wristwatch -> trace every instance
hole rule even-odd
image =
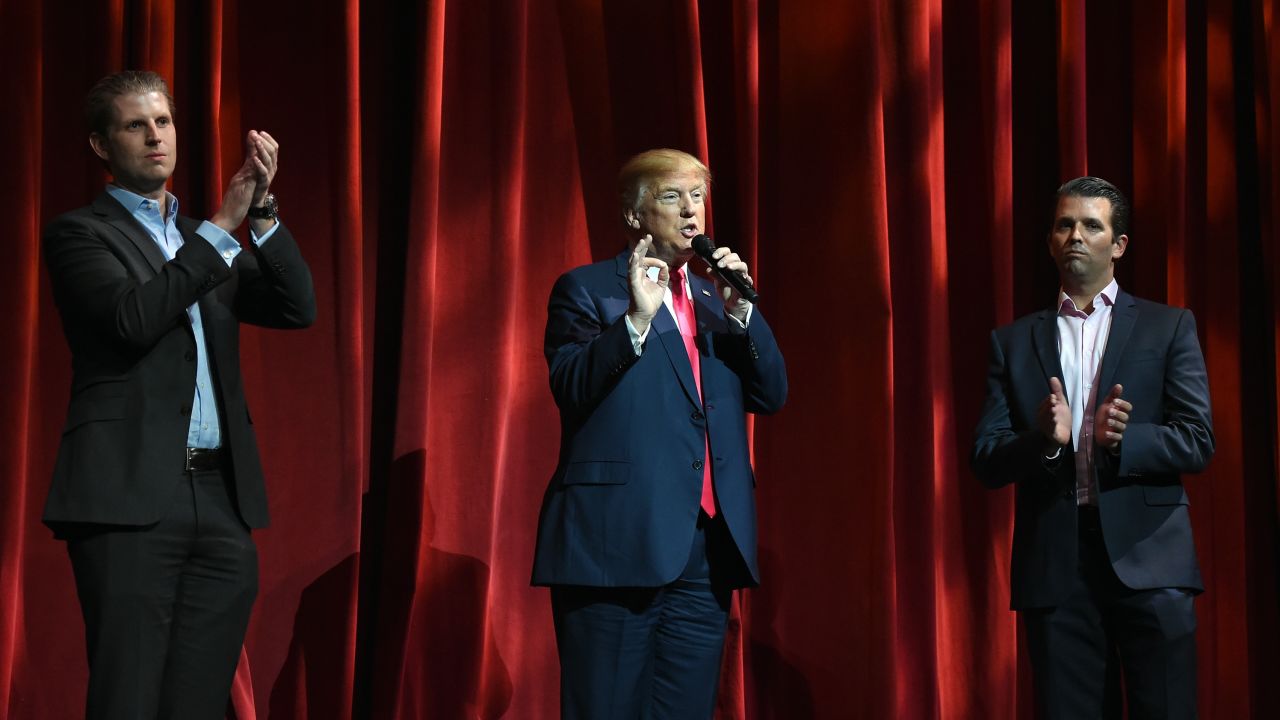
[[[249,218],[272,220],[276,220],[278,216],[278,202],[276,196],[271,193],[267,193],[264,198],[263,203],[260,207],[251,206],[248,210],[247,214]]]

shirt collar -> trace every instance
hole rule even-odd
[[[1113,306],[1119,289],[1117,281],[1113,278],[1111,282],[1093,298],[1092,305],[1095,309],[1104,304],[1108,307]],[[1086,313],[1076,307],[1075,303],[1065,291],[1060,288],[1058,310],[1058,315],[1073,315],[1079,317],[1089,317]]]
[[[109,184],[106,188],[107,192],[114,198],[127,210],[131,213],[136,213],[142,210],[149,210],[154,205],[155,201],[113,184]],[[167,208],[167,215],[166,220],[171,219],[177,214],[179,202],[175,195],[166,190]]]

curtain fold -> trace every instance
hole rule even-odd
[[[71,366],[38,251],[41,226],[102,191],[103,171],[86,147],[80,102],[95,79],[124,67],[151,67],[169,79],[177,100],[181,158],[172,185],[186,215],[208,217],[243,157],[245,132],[265,129],[281,142],[281,169],[272,187],[314,273],[321,317],[304,333],[244,329],[241,364],[270,489],[273,526],[259,533],[261,583],[230,712],[244,718],[514,718],[555,716],[559,678],[547,590],[528,586],[538,505],[555,463],[559,429],[541,348],[547,296],[560,272],[622,250],[614,173],[625,158],[648,147],[675,146],[702,156],[713,170],[711,235],[747,258],[790,369],[789,406],[753,423],[762,586],[738,594],[725,649],[718,718],[1031,718],[1030,677],[1016,618],[1007,608],[1014,493],[984,490],[967,469],[972,426],[982,400],[989,330],[1051,302],[1058,281],[1044,245],[1053,190],[1086,171],[1116,181],[1134,202],[1131,242],[1117,275],[1128,292],[1194,310],[1210,376],[1218,451],[1207,472],[1185,479],[1207,592],[1198,598],[1200,715],[1259,718],[1280,712],[1269,669],[1278,662],[1280,319],[1280,53],[1275,0],[1014,3],[1010,0],[659,0],[642,4],[584,0],[268,3],[114,0],[87,9],[0,1],[0,83],[16,108],[0,117],[12,151],[0,170],[10,234],[0,280],[0,520],[0,718],[68,717],[82,712],[86,674],[81,623],[66,551],[38,521],[65,411]]]
[[[4,280],[0,285],[0,307],[5,308],[8,321],[0,324],[0,346],[10,349],[0,353],[0,378],[6,398],[0,407],[0,479],[0,535],[0,605],[0,709],[10,706],[26,675],[23,667],[30,636],[25,619],[28,612],[24,559],[29,545],[27,527],[36,522],[29,514],[30,498],[39,493],[21,480],[41,466],[33,457],[36,438],[28,421],[39,416],[38,398],[40,307],[32,300],[37,297],[41,270],[38,247],[29,241],[12,243]],[[8,70],[0,81],[5,97],[31,98],[22,111],[30,130],[29,142],[18,145],[10,163],[23,182],[0,195],[0,207],[13,223],[14,238],[37,237],[40,221],[40,152],[44,114],[38,91],[42,78],[39,59],[43,50],[38,31],[42,21],[40,7],[4,2],[0,9],[0,60]]]

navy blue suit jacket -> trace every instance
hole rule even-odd
[[[574,269],[559,278],[550,297],[545,342],[551,388],[561,415],[561,441],[558,465],[546,491],[541,509],[532,583],[617,587],[657,587],[677,579],[687,563],[700,504],[703,462],[711,461],[719,508],[752,577],[743,582],[758,582],[753,472],[749,460],[745,413],[771,413],[782,407],[788,390],[784,362],[770,328],[757,308],[746,331],[732,328],[712,283],[691,273],[704,402],[700,401],[685,347],[673,317],[664,308],[655,315],[641,355],[636,355],[624,321],[630,300],[627,273],[629,250],[612,259]],[[712,457],[707,459],[703,437],[708,437]]]
[[[1194,591],[1202,590],[1181,474],[1203,470],[1212,455],[1214,446],[1207,375],[1191,311],[1139,299],[1120,291],[1112,308],[1111,329],[1099,374],[1098,395],[1103,396],[1117,382],[1133,408],[1118,457],[1099,447],[1094,454],[1099,507],[1107,553],[1119,579],[1131,589],[1178,587]],[[1061,601],[1077,566],[1077,545],[1074,453],[1069,443],[1055,461],[1043,460],[1045,441],[1035,424],[1038,405],[1050,394],[1049,377],[1062,378],[1058,347],[1057,310],[1043,309],[992,332],[986,399],[977,428],[971,463],[978,478],[990,488],[1016,484],[1016,507],[1011,579],[1012,608],[1053,607]]]

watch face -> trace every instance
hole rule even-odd
[[[276,198],[273,194],[269,193],[264,198],[262,207],[250,207],[248,214],[251,218],[266,219],[273,219],[277,217],[278,205]]]

